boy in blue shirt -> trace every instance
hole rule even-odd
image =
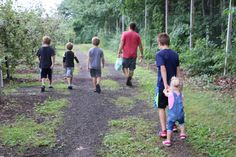
[[[157,82],[156,91],[155,106],[158,106],[158,109],[161,126],[161,130],[159,134],[160,137],[165,137],[167,136],[166,125],[166,114],[165,109],[168,104],[168,98],[164,95],[163,91],[169,89],[169,85],[172,77],[177,76],[178,77],[180,72],[179,67],[179,55],[174,51],[169,48],[170,40],[168,34],[164,33],[160,33],[158,36],[157,40],[160,51],[156,53],[156,64],[158,71]]]

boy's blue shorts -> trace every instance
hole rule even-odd
[[[66,77],[73,77],[73,73],[74,69],[73,67],[67,67],[66,70]]]

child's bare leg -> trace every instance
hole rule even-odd
[[[167,130],[166,129],[166,114],[165,109],[159,108],[159,117],[161,125],[162,132],[163,131]]]
[[[167,139],[165,140],[170,141],[171,141],[171,137],[172,133],[171,131],[167,131]]]
[[[101,78],[102,77],[97,77],[97,79],[96,84],[100,84]]]
[[[180,124],[179,126],[180,130],[180,134],[185,134],[185,129],[184,124]]]
[[[46,86],[45,85],[46,78],[42,78],[41,80],[42,82],[42,86]]]
[[[71,86],[72,78],[71,77],[67,77],[68,86]]]
[[[94,90],[96,90],[97,78],[96,77],[92,77],[93,86]]]

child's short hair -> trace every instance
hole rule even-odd
[[[171,80],[170,87],[172,91],[174,88],[178,88],[181,92],[183,88],[183,83],[182,82],[179,78],[174,76],[174,77],[171,78]]]
[[[44,36],[42,40],[43,44],[45,44],[50,45],[51,41],[51,38],[48,36]]]
[[[161,33],[159,34],[158,35],[158,43],[159,41],[161,45],[165,45],[169,46],[170,44],[170,39],[168,34],[166,33]]]
[[[66,45],[66,47],[68,50],[72,50],[73,48],[73,44],[70,42],[69,41]]]
[[[100,39],[97,37],[93,37],[92,39],[92,43],[93,45],[98,46],[100,43]]]

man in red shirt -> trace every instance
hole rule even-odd
[[[143,48],[139,34],[135,32],[136,28],[136,24],[134,23],[130,23],[129,26],[128,31],[123,32],[122,36],[121,37],[120,43],[118,51],[118,58],[120,58],[122,53],[123,63],[122,61],[123,71],[124,73],[127,78],[126,86],[132,86],[132,82],[131,81],[134,71],[136,67],[137,50],[139,46],[140,53],[140,62],[142,62],[143,56]]]

